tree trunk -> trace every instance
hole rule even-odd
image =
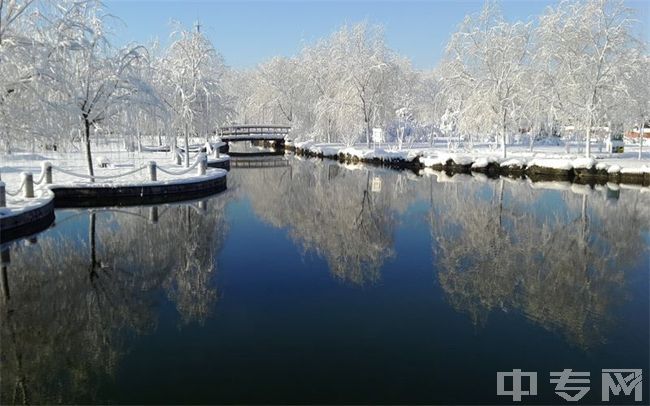
[[[190,166],[189,162],[190,158],[189,153],[189,130],[187,124],[185,127],[184,141],[185,143],[185,167],[189,167]]]
[[[371,132],[370,123],[368,119],[366,122],[366,136],[367,146],[369,149],[371,145],[371,141],[370,134]]]
[[[86,120],[84,120],[85,131],[84,133],[85,147],[85,151],[88,168],[88,172],[91,177],[94,177],[94,172],[91,151],[90,128],[90,123]],[[92,178],[90,182],[94,182],[94,178]]]
[[[504,110],[503,116],[502,127],[502,158],[506,158],[507,154],[506,145],[506,136],[507,126],[506,124],[507,110]]]
[[[585,157],[589,158],[591,154],[591,120],[589,120],[589,127],[587,127],[587,136],[585,142]]]
[[[638,159],[641,160],[642,158],[642,154],[644,138],[644,118],[642,115],[641,118],[639,129],[639,146]]]
[[[588,159],[590,156],[590,151],[591,153],[590,145],[592,126],[591,120],[590,118],[588,127],[586,130],[586,138],[585,151],[585,155]]]

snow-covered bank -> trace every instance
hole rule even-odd
[[[168,152],[152,151],[134,152],[98,151],[94,159],[96,164],[94,168],[96,183],[117,185],[132,184],[142,184],[150,181],[147,165],[152,161],[156,162],[157,168],[157,181],[162,183],[171,181],[191,178],[196,175],[197,169],[187,170],[183,167],[175,164]],[[22,182],[21,177],[21,172],[29,172],[33,174],[35,180],[41,176],[42,166],[45,162],[50,162],[53,167],[53,183],[59,185],[88,183],[87,164],[81,153],[58,153],[49,151],[45,153],[18,153],[7,155],[0,155],[0,177],[5,183],[8,191],[12,191],[18,188]],[[219,158],[208,156],[208,166],[216,166],[226,163],[231,159],[227,154],[220,154]],[[196,153],[189,156],[194,164],[196,158]],[[101,161],[105,162],[105,168],[98,165]],[[129,172],[134,172],[126,176],[121,176]]]
[[[398,150],[395,145],[387,145],[380,148],[369,148],[359,145],[350,147],[339,144],[326,144],[307,141],[286,144],[288,149],[304,155],[335,159],[352,163],[361,162],[413,169],[430,168],[455,172],[482,172],[498,175],[527,175],[531,177],[556,177],[574,179],[646,184],[650,183],[650,153],[644,153],[641,160],[637,159],[638,153],[631,146],[625,154],[596,154],[591,158],[586,158],[572,154],[567,154],[562,146],[542,146],[535,152],[531,152],[524,148],[511,147],[507,159],[503,159],[491,148],[477,148],[469,152],[456,152],[440,147],[430,147],[426,145],[415,145],[410,148]]]
[[[299,154],[324,158],[336,159],[348,161],[353,163],[358,162],[372,163],[407,168],[416,168],[420,165],[418,159],[424,154],[420,149],[406,149],[398,150],[394,148],[384,148],[380,147],[372,148],[368,148],[360,145],[352,146],[346,146],[342,144],[329,144],[317,143],[310,141],[304,142],[288,142],[284,145],[287,150],[294,151]]]
[[[53,201],[55,195],[50,189],[46,188],[35,190],[35,196],[32,198],[27,198],[19,194],[16,196],[7,196],[6,201],[6,207],[0,207],[0,218],[7,218],[13,216],[17,216],[43,207],[49,204]]]
[[[49,226],[54,219],[54,193],[46,188],[35,191],[34,197],[30,198],[23,197],[19,193],[15,196],[7,196],[6,207],[0,207],[0,242],[4,242],[21,236],[25,236],[42,230]]]
[[[0,207],[0,223],[4,240],[14,235],[22,234],[24,230],[34,230],[37,225],[43,225],[53,218],[54,205],[71,207],[139,204],[183,200],[205,196],[225,189],[227,170],[206,168],[199,156],[195,156],[195,162],[187,168],[172,163],[168,155],[154,150],[145,153],[131,154],[119,153],[96,157],[95,161],[102,166],[95,168],[94,178],[85,174],[85,162],[76,154],[51,154],[47,156],[22,153],[2,156],[0,172],[5,193],[5,207]],[[230,158],[226,155],[204,161],[206,165],[221,166],[229,163]],[[31,189],[23,177],[24,172],[32,173]],[[51,169],[51,184],[48,180],[46,167]],[[27,196],[32,188],[34,192],[32,198]]]

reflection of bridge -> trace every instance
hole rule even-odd
[[[290,166],[288,159],[233,159],[231,162],[231,168],[271,168],[286,167]]]
[[[275,141],[276,143],[284,145],[284,142],[290,131],[291,127],[278,125],[256,124],[252,124],[248,125],[236,125],[224,127],[220,127],[217,131],[217,135],[225,142],[236,141]]]

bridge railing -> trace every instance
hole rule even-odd
[[[237,136],[260,135],[288,135],[290,131],[291,127],[287,126],[269,125],[242,125],[240,126],[235,126],[221,127],[217,130],[217,134],[221,136]]]

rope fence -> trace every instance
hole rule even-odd
[[[112,175],[88,175],[79,173],[65,169],[59,166],[55,166],[48,162],[43,162],[41,173],[38,179],[34,180],[31,172],[23,172],[21,185],[17,190],[13,191],[7,190],[4,183],[0,181],[0,207],[5,207],[6,203],[5,195],[12,197],[18,196],[22,193],[26,198],[34,198],[34,185],[44,185],[52,184],[52,171],[56,170],[64,174],[78,178],[90,180],[92,183],[96,180],[110,180],[120,178],[137,173],[145,169],[149,168],[149,181],[157,181],[157,169],[164,173],[173,176],[178,176],[186,174],[198,167],[197,175],[205,175],[207,170],[207,154],[200,152],[195,155],[196,160],[191,166],[179,171],[168,170],[158,165],[153,161],[129,171],[123,173]]]
[[[182,175],[187,173],[194,169],[201,161],[202,160],[197,159],[192,165],[184,170],[180,171],[172,171],[168,170],[156,165],[159,170],[164,173],[166,173],[170,175]]]
[[[23,190],[25,186],[25,180],[23,179],[19,188],[14,192],[10,192],[9,190],[5,189],[5,194],[11,196],[11,197],[15,197],[19,195]]]
[[[142,165],[142,166],[127,172],[115,175],[105,176],[94,175],[94,176],[89,175],[81,174],[71,171],[64,169],[58,166],[52,166],[52,168],[60,172],[68,175],[85,179],[96,180],[104,180],[115,179],[130,175],[138,172],[148,167],[147,165]]]

